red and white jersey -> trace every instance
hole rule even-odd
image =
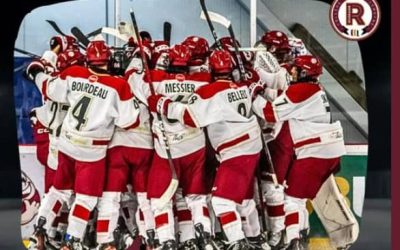
[[[115,126],[122,128],[128,128],[138,126],[139,109],[134,104],[133,99],[133,95],[128,83],[122,78],[111,76],[107,74],[100,74],[81,66],[72,66],[65,70],[56,77],[37,83],[45,97],[53,101],[61,103],[68,103],[70,106],[62,126],[59,143],[59,149],[75,159],[83,161],[96,161],[105,157],[107,146],[112,136]]]
[[[42,92],[44,88],[40,88],[41,93],[44,97],[44,104],[40,107],[35,109],[38,120],[45,126],[49,129],[49,154],[47,160],[47,165],[52,169],[56,170],[58,165],[58,139],[60,135],[62,125],[69,107],[68,103],[63,103],[55,102],[45,97],[45,93]],[[57,75],[39,74],[35,79],[35,81],[38,86],[47,81],[55,77]]]
[[[211,77],[209,73],[205,72],[200,72],[189,74],[181,74],[171,73],[161,70],[151,70],[151,78],[154,89],[157,94],[163,95],[168,97],[172,100],[178,102],[186,103],[190,95],[202,86],[209,84]],[[194,128],[180,123],[176,120],[170,119],[162,115],[162,120],[170,147],[171,153],[173,158],[181,157],[192,153],[204,147],[205,145],[205,139],[204,132],[199,128]],[[129,80],[138,99],[147,104],[147,98],[151,95],[149,83],[144,80],[143,74],[132,74]],[[152,113],[153,119],[152,130],[155,135],[154,146],[158,155],[166,159],[167,157],[161,131],[161,123],[158,119],[156,113]]]
[[[330,123],[331,116],[328,100],[325,92],[320,84],[308,83],[297,83],[291,85],[279,96],[272,102],[268,101],[263,96],[258,96],[253,103],[253,111],[260,117],[270,123],[282,122],[288,121],[296,153],[298,159],[309,157],[328,158],[340,157],[345,154],[345,150],[343,136],[343,131],[340,122]]]
[[[109,144],[109,148],[117,146],[122,146],[136,148],[153,149],[154,147],[153,138],[151,130],[150,119],[150,115],[148,107],[135,98],[134,101],[134,105],[140,110],[139,121],[140,121],[138,126],[133,128],[128,129],[124,129],[117,127],[114,132],[113,136]]]
[[[238,156],[258,153],[262,147],[260,136],[260,130],[256,116],[252,115],[251,108],[251,97],[247,85],[239,85],[229,81],[219,81],[199,88],[190,98],[187,104],[175,102],[168,105],[168,118],[178,120],[182,123],[192,127],[207,127],[208,136],[212,146],[217,153],[220,162]]]

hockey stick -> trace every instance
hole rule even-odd
[[[165,144],[165,150],[167,154],[168,160],[169,165],[172,177],[168,187],[159,199],[159,204],[158,202],[157,207],[162,208],[171,200],[177,189],[179,183],[177,177],[174,164],[172,158],[168,140],[165,133],[165,129],[164,124],[162,120],[161,114],[157,113],[157,118],[160,123],[160,128],[163,140]],[[152,80],[151,79],[151,72],[150,72],[146,56],[144,51],[142,42],[133,9],[131,9],[130,14],[132,21],[134,30],[136,35],[140,50],[140,52],[144,68],[149,77],[148,78],[150,90],[152,95],[155,95],[155,92]]]
[[[56,23],[55,21],[50,20],[46,20],[52,27],[56,32],[63,36],[67,36],[59,27]],[[80,47],[85,50],[87,48],[81,44],[78,43],[79,47]]]
[[[41,58],[40,56],[24,50],[18,48],[14,48],[14,50],[20,53],[36,59]]]
[[[171,23],[170,23],[166,21],[165,23],[164,21],[163,28],[163,37],[164,41],[166,41],[168,45],[170,45],[171,35],[172,26]]]
[[[95,36],[101,33],[102,28],[99,28],[85,35],[87,38],[94,36]]]
[[[83,33],[77,26],[71,28],[71,32],[76,38],[76,39],[86,47],[87,47],[90,42],[90,41]]]
[[[208,25],[211,31],[212,35],[214,39],[218,49],[222,49],[222,46],[219,40],[216,32],[212,22],[209,16],[208,17],[208,12],[205,4],[205,0],[200,0],[201,7],[203,12],[205,16],[205,20],[207,20]]]
[[[236,59],[238,63],[241,79],[243,80],[245,76],[245,72],[242,59],[239,53],[238,45],[236,41],[233,29],[231,23],[228,19],[221,15],[213,12],[205,13],[203,9],[203,11],[201,17],[202,19],[206,18],[210,18],[206,21],[213,22],[215,22],[220,24],[226,27],[229,31],[232,40],[234,45],[235,51]],[[278,183],[277,179],[272,160],[269,149],[264,141],[262,131],[261,134],[261,140],[263,145],[264,151],[266,155],[271,174],[272,179],[275,186],[278,187]],[[204,3],[204,0],[200,0],[200,1]]]
[[[127,35],[123,34],[121,34],[118,30],[111,28],[107,27],[103,27],[102,29],[102,33],[105,33],[116,37],[121,40],[125,42],[128,42],[129,41],[129,37]]]

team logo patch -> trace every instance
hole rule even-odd
[[[22,187],[22,195],[21,218],[21,225],[25,225],[27,224],[34,219],[38,212],[41,200],[39,192],[35,186],[33,182],[25,173],[26,172],[21,171]]]
[[[372,35],[376,30],[380,22],[381,16],[380,9],[378,4],[376,0],[335,0],[331,6],[330,13],[330,18],[331,24],[337,33],[341,36],[349,40],[362,40]]]
[[[98,80],[98,76],[94,75],[90,75],[92,76],[89,76],[88,80],[90,81],[88,82],[94,83],[92,82],[97,82]]]
[[[176,77],[177,80],[181,82],[185,80],[185,75],[181,74],[177,74]]]

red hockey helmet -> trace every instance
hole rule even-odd
[[[75,65],[83,65],[85,60],[85,58],[83,54],[81,53],[79,49],[69,49],[59,54],[57,58],[56,66],[59,72],[60,71],[61,72],[62,71],[68,67]]]
[[[237,58],[236,57],[235,52],[234,45],[233,41],[231,37],[224,37],[219,40],[223,49],[229,51],[231,54],[232,58]],[[252,62],[254,58],[254,53],[250,51],[242,51],[240,52],[239,53],[241,58],[245,66],[251,66]],[[237,43],[238,47],[241,47],[240,43],[236,39],[236,45]],[[236,59],[234,61],[234,63],[236,63]]]
[[[273,31],[269,31],[264,34],[261,39],[261,42],[265,44],[265,46],[266,44],[268,49],[271,48],[274,50],[281,51],[290,51],[290,48],[287,35],[283,32],[275,30]]]
[[[177,44],[169,50],[169,55],[170,65],[175,66],[187,66],[189,61],[191,57],[190,49],[185,45],[179,44]]]
[[[58,46],[59,44],[60,48],[59,52],[63,52],[67,50],[68,49],[76,49],[78,48],[78,44],[76,39],[73,37],[68,35],[66,36],[57,35],[57,36],[52,37],[50,40],[50,49],[52,50]]]
[[[224,74],[231,73],[233,69],[233,65],[231,57],[231,55],[228,51],[224,50],[216,50],[212,52],[212,53],[209,60],[212,72],[215,73],[220,74]]]
[[[317,79],[322,73],[322,65],[319,59],[318,58],[311,55],[301,55],[294,59],[293,66],[297,67],[298,75],[298,79],[307,78]]]
[[[182,44],[186,45],[191,51],[192,57],[193,60],[200,59],[204,59],[208,56],[209,52],[209,46],[208,41],[204,38],[197,36],[189,36],[184,40]]]
[[[108,63],[110,59],[111,55],[111,53],[110,49],[105,42],[106,41],[94,41],[90,42],[86,50],[86,55],[88,64],[93,65],[103,65]]]

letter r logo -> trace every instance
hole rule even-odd
[[[365,23],[363,19],[362,18],[364,14],[364,8],[361,4],[357,3],[346,3],[346,24],[349,25],[353,25],[355,20],[355,23],[356,21],[358,25],[365,25]]]

